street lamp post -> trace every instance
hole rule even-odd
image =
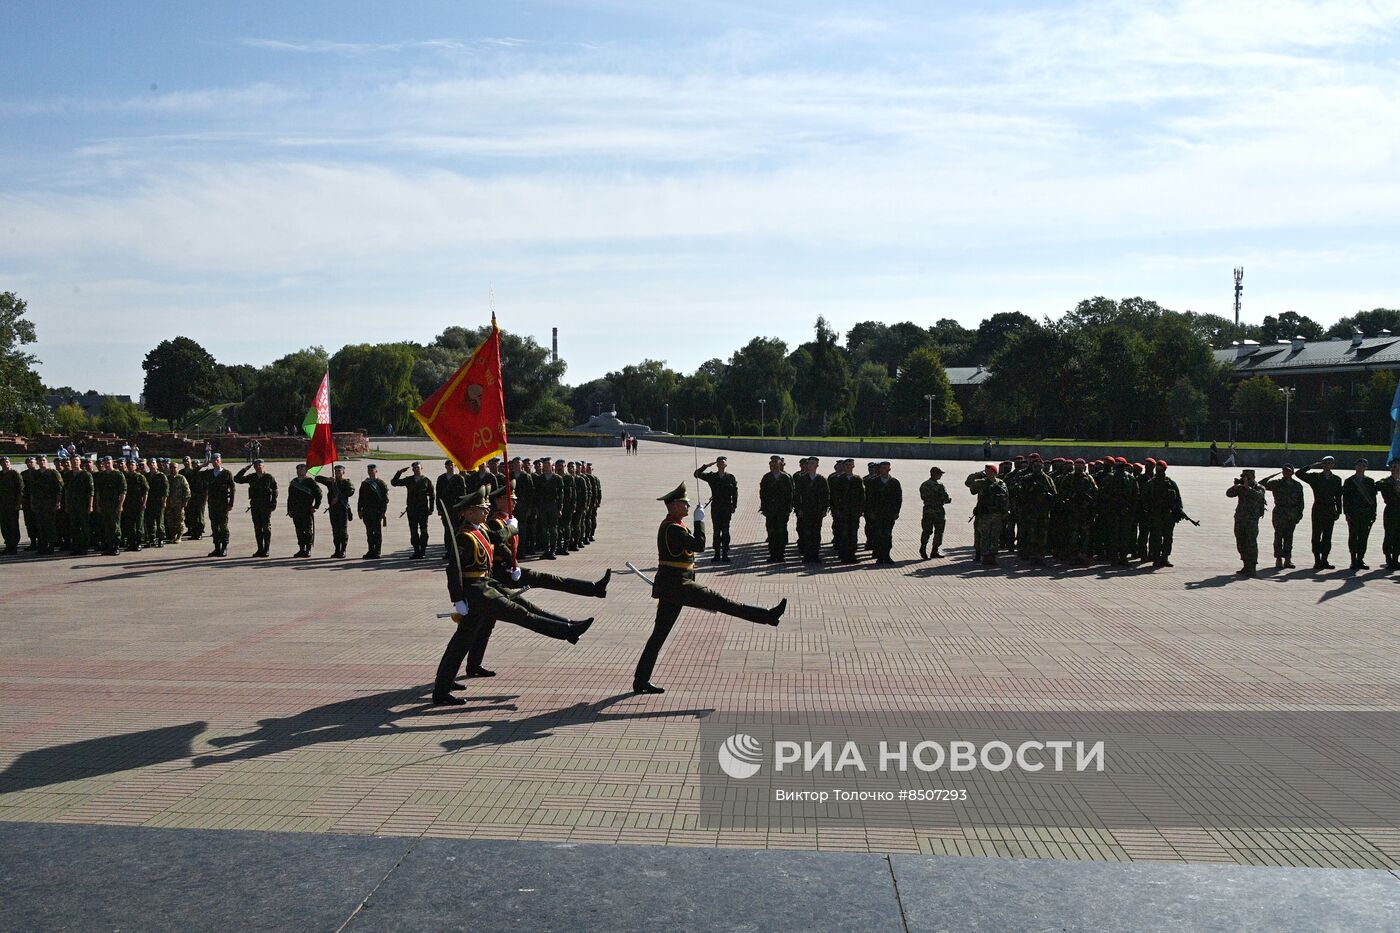
[[[669,403],[665,403],[665,433],[669,433]]]
[[[761,410],[760,423],[760,437],[762,438],[766,436],[765,432],[766,430],[766,399],[760,397],[759,401]]]
[[[1283,387],[1283,391],[1285,400],[1285,421],[1284,444],[1284,452],[1286,457],[1289,449],[1290,437],[1290,409],[1291,397],[1297,389],[1290,387]]]
[[[932,431],[933,426],[932,419],[932,408],[935,397],[932,393],[923,396],[928,404],[928,440],[931,444],[933,436]]]

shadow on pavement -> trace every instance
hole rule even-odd
[[[190,723],[86,740],[24,752],[0,775],[0,793],[11,793],[186,759],[191,755],[193,740],[207,728],[206,721]]]
[[[589,703],[583,703],[514,720],[496,720],[479,724],[486,726],[482,733],[469,739],[449,740],[440,744],[448,752],[483,746],[498,746],[546,737],[556,728],[602,723],[671,718],[704,718],[713,713],[714,709],[645,710],[621,713],[606,713],[608,708],[624,700],[637,697],[633,692],[626,692]]]

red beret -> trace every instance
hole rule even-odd
[[[1157,462],[1155,458],[1148,457],[1143,460],[1143,464],[1154,464]]]
[[[1159,470],[1165,470],[1168,466],[1168,464],[1165,460],[1159,459],[1156,461],[1156,465]]]

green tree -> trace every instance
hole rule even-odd
[[[301,425],[327,367],[328,359],[324,348],[316,346],[289,354],[260,369],[252,392],[240,407],[238,414],[238,425],[244,432],[265,431],[280,433]],[[333,409],[333,417],[344,425],[339,413]],[[333,378],[332,389],[337,389]]]
[[[846,358],[839,345],[837,334],[823,317],[819,317],[815,325],[815,339],[798,348],[788,360],[794,367],[795,377],[793,396],[801,421],[818,434],[827,435],[832,416],[850,407],[852,391],[850,372]]]
[[[1397,377],[1394,372],[1375,371],[1365,385],[1361,394],[1362,412],[1361,422],[1368,442],[1388,445],[1391,439],[1394,423],[1389,415],[1395,396]]]
[[[1310,318],[1293,311],[1286,311],[1277,316],[1264,316],[1261,328],[1261,342],[1271,343],[1300,336],[1307,340],[1319,340],[1323,338],[1324,330],[1320,324]]]
[[[976,332],[966,328],[954,320],[945,318],[937,321],[929,330],[931,345],[939,353],[947,366],[974,366],[979,362],[972,353]]]
[[[699,368],[695,373],[684,377],[678,383],[674,397],[672,411],[672,432],[677,433],[694,430],[692,422],[699,421],[707,423],[709,429],[700,433],[720,433],[720,413],[718,385],[709,372]]]
[[[1248,426],[1246,432],[1252,439],[1261,440],[1273,435],[1273,427],[1283,410],[1283,393],[1279,386],[1266,375],[1255,375],[1241,382],[1235,390],[1233,398],[1233,413]]]
[[[411,347],[402,343],[346,345],[329,360],[333,418],[338,424],[377,432],[390,425],[400,432],[412,422],[410,410],[422,402],[411,381],[415,356]],[[303,413],[309,407],[320,380],[319,375],[300,392]]]
[[[503,388],[507,420],[513,420],[530,409],[541,398],[546,395],[562,398],[563,392],[560,382],[566,369],[564,360],[552,361],[550,349],[540,346],[532,337],[501,330],[501,353]],[[448,327],[435,340],[433,345],[452,351],[456,361],[453,372],[490,336],[490,325],[474,328]],[[427,399],[437,388],[440,382],[428,391],[419,391]]]
[[[610,380],[604,376],[571,388],[567,394],[568,401],[573,413],[574,424],[582,424],[601,412],[614,410],[616,405],[616,393]]]
[[[1323,392],[1319,400],[1319,411],[1327,430],[1329,439],[1345,441],[1351,439],[1353,426],[1351,402],[1346,390],[1340,386],[1332,386]]]
[[[1167,406],[1170,413],[1170,424],[1175,430],[1175,437],[1185,440],[1192,426],[1198,426],[1208,419],[1209,409],[1206,393],[1185,376],[1180,376],[1173,385],[1167,397]]]
[[[215,395],[215,402],[238,402],[247,398],[253,391],[256,386],[258,371],[256,367],[246,364],[223,365],[218,363],[217,368],[218,385]]]
[[[881,436],[887,434],[888,413],[890,396],[893,386],[893,380],[882,363],[867,361],[858,367],[853,380],[855,388],[853,409],[850,415],[850,435],[867,436]]]
[[[1358,327],[1365,336],[1372,337],[1379,335],[1381,330],[1389,330],[1393,334],[1400,333],[1400,309],[1377,308],[1367,311],[1361,311],[1354,315],[1341,318],[1326,330],[1326,337],[1334,339],[1345,339],[1351,337]]]
[[[661,431],[666,420],[666,406],[670,403],[681,377],[661,361],[647,359],[638,364],[629,364],[620,371],[608,373],[605,377],[613,392],[613,402],[621,420],[645,425]]]
[[[552,432],[564,430],[572,426],[572,408],[551,394],[542,397],[521,416],[518,425],[512,423],[511,428],[516,431],[529,430]]]
[[[22,348],[37,341],[35,326],[26,317],[27,303],[12,292],[0,292],[0,430],[26,435],[41,432],[52,425],[52,416],[44,402],[43,384],[35,369],[36,357]]]
[[[179,336],[161,342],[145,356],[142,365],[145,374],[143,391],[146,408],[157,417],[167,419],[174,427],[182,424],[189,412],[219,402],[220,376],[215,358],[197,342],[186,337]]]
[[[1024,332],[1037,330],[1041,327],[1035,320],[1021,312],[1000,312],[981,322],[967,351],[967,360],[961,365],[982,365],[990,368],[991,364],[1007,347],[1013,336]]]
[[[732,355],[726,370],[720,394],[724,402],[738,413],[741,421],[756,421],[761,416],[766,417],[765,433],[773,434],[775,426],[791,423],[796,413],[791,393],[796,377],[792,366],[787,360],[787,346],[782,340],[774,338],[755,338]]]
[[[901,365],[891,396],[891,412],[896,432],[911,435],[923,434],[927,430],[930,409],[934,426],[941,426],[960,422],[962,413],[953,397],[953,392],[939,354],[931,348],[925,347],[911,352]],[[925,397],[934,396],[931,402]]]
[[[67,403],[59,406],[54,412],[55,425],[61,434],[70,436],[92,428],[91,420],[80,405],[73,403]]]
[[[142,428],[141,413],[135,404],[121,401],[115,397],[110,396],[103,400],[98,419],[98,428],[103,431],[125,437],[137,434]]]

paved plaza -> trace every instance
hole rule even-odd
[[[917,488],[930,462],[896,461],[906,503],[895,533],[895,566],[765,565],[756,489],[767,455],[732,453],[729,464],[742,483],[731,565],[700,564],[702,581],[734,598],[768,605],[787,596],[791,608],[776,631],[687,609],[668,643],[655,677],[665,696],[632,696],[631,672],[655,613],[649,589],[634,577],[615,575],[605,602],[553,593],[531,594],[551,610],[599,620],[577,647],[498,625],[487,661],[498,677],[468,681],[464,708],[429,708],[430,680],[451,624],[434,616],[448,608],[436,528],[428,561],[410,561],[400,490],[395,493],[382,562],[362,562],[363,533],[352,524],[351,560],[334,562],[324,515],[314,559],[297,561],[290,519],[278,515],[271,560],[256,560],[241,490],[228,560],[207,560],[208,540],[127,555],[10,559],[0,569],[0,820],[141,827],[299,831],[311,833],[1107,861],[1137,861],[1395,870],[1400,864],[1400,831],[1377,825],[1236,829],[1167,825],[1117,829],[1087,813],[1066,813],[1060,825],[728,830],[707,827],[700,815],[697,740],[704,717],[717,714],[964,710],[1335,711],[1400,709],[1400,574],[1264,570],[1256,580],[1236,578],[1227,469],[1171,468],[1198,527],[1178,525],[1173,569],[975,567],[969,560],[971,497],[960,481],[980,463],[942,463],[952,500],[945,560],[919,561]],[[628,561],[653,568],[660,495],[691,475],[691,448],[643,442],[641,451],[517,448],[511,453],[589,458],[604,482],[598,542],[544,568],[589,580]],[[401,442],[395,449],[421,452],[435,476],[441,464],[432,445]],[[292,464],[273,464],[284,489]],[[1305,518],[1299,564],[1308,564]]]

